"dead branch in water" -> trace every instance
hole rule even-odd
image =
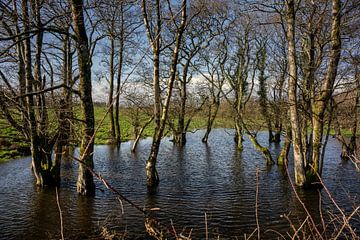
[[[58,192],[58,188],[55,188],[56,194],[56,200],[59,212],[60,220],[60,226],[61,240],[64,240],[63,222],[62,210],[61,209],[59,198]]]
[[[256,216],[257,232],[258,234],[257,235],[259,240],[260,240],[260,234],[261,236],[260,230],[258,214],[258,203],[259,187],[259,170],[257,167],[256,172],[256,194],[255,211]]]

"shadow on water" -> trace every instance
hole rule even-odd
[[[246,138],[243,152],[237,151],[231,135],[221,129],[217,129],[212,132],[207,144],[200,142],[204,131],[198,131],[193,134],[189,133],[186,146],[180,148],[175,146],[166,137],[162,142],[157,167],[160,177],[160,184],[154,192],[148,192],[145,181],[145,162],[150,150],[151,138],[144,139],[140,142],[135,153],[130,152],[132,142],[123,142],[120,148],[109,146],[95,146],[95,169],[116,188],[138,205],[147,208],[161,208],[155,215],[165,224],[170,225],[170,218],[179,232],[184,228],[193,229],[192,236],[196,239],[205,238],[205,223],[204,216],[206,212],[210,237],[228,238],[233,237],[243,238],[244,234],[249,235],[256,227],[255,209],[256,195],[256,171],[259,171],[258,181],[259,187],[258,199],[259,203],[258,215],[263,238],[274,238],[279,237],[272,230],[285,234],[289,229],[289,222],[283,217],[286,213],[295,225],[307,217],[302,206],[294,195],[284,170],[277,166],[267,166],[263,156],[256,151]],[[0,239],[54,239],[60,237],[60,222],[54,189],[36,190],[30,167],[30,158],[15,160],[0,165]],[[126,203],[120,204],[114,195],[105,189],[98,181],[95,198],[83,198],[76,194],[77,163],[68,158],[62,165],[62,182],[59,194],[64,219],[65,237],[69,239],[97,239],[102,226],[120,233],[127,232],[132,237],[145,238],[144,216]],[[343,162],[338,158],[341,147],[334,139],[329,139],[323,178],[332,195],[343,209],[350,213],[353,204],[359,205],[359,176],[349,162]],[[320,195],[323,200],[322,210],[327,211],[333,207],[325,192],[299,190],[299,195],[316,222],[319,223],[319,205]],[[270,144],[270,150],[274,159],[281,150],[281,144]],[[261,144],[268,145],[266,134],[259,134]],[[290,160],[289,171],[293,176],[293,166]]]

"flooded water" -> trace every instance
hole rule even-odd
[[[256,197],[256,172],[259,171],[258,216],[263,238],[275,238],[279,236],[274,231],[284,234],[289,230],[289,223],[282,215],[288,214],[294,223],[301,221],[306,215],[301,205],[295,197],[284,171],[275,166],[268,167],[263,157],[254,150],[250,142],[246,139],[243,153],[236,151],[231,130],[216,129],[211,134],[208,145],[201,142],[203,131],[188,134],[188,142],[184,148],[175,147],[166,137],[162,143],[157,167],[161,182],[155,192],[148,192],[145,182],[145,161],[150,149],[151,139],[145,139],[141,141],[135,154],[130,153],[131,142],[123,143],[120,149],[104,146],[95,146],[95,170],[126,196],[141,207],[161,209],[156,215],[162,223],[170,226],[171,221],[179,234],[183,228],[192,229],[193,239],[205,239],[205,212],[207,217],[207,224],[210,237],[225,239],[243,239],[245,233],[248,237],[256,227],[255,207]],[[34,180],[30,167],[30,157],[0,164],[0,239],[60,239],[60,221],[54,189],[38,190],[34,184]],[[124,202],[120,204],[118,199],[99,182],[95,182],[98,188],[94,198],[80,197],[76,192],[77,162],[68,161],[62,165],[62,182],[59,195],[63,216],[64,234],[66,239],[97,239],[103,226],[120,233],[126,233],[129,238],[146,239],[143,215]],[[323,174],[324,182],[340,206],[347,212],[351,212],[352,208],[360,204],[360,174],[356,172],[351,163],[340,160],[340,145],[335,139],[330,139],[328,144]],[[299,194],[316,221],[319,210],[319,195],[317,191],[300,191]],[[323,189],[321,193],[323,201],[322,208],[325,212],[334,208]],[[280,146],[272,144],[270,149],[274,157],[280,152]],[[267,145],[267,135],[260,135],[260,142]],[[360,230],[360,219],[355,219],[353,223]],[[289,169],[292,174],[291,163]]]

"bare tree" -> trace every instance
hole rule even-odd
[[[172,10],[171,3],[167,1],[170,16],[170,20],[176,28],[174,40],[175,44],[173,48],[170,70],[170,74],[167,86],[167,93],[163,104],[161,100],[160,85],[160,73],[159,71],[160,55],[164,48],[161,43],[161,36],[164,25],[162,17],[163,7],[158,0],[156,0],[154,6],[155,16],[155,23],[150,23],[150,19],[154,19],[149,17],[148,7],[147,1],[142,0],[142,8],[144,23],[153,54],[153,77],[154,99],[154,106],[155,128],[151,150],[146,165],[147,184],[150,188],[159,184],[159,178],[156,169],[156,161],[162,136],[165,128],[170,102],[173,86],[175,80],[178,61],[179,51],[183,33],[185,29],[187,16],[187,1],[183,0],[179,12],[181,12],[181,16],[180,25],[177,21],[177,15]]]
[[[71,9],[76,39],[76,45],[78,58],[79,74],[80,84],[79,89],[81,104],[81,111],[83,124],[82,125],[82,133],[83,135],[80,148],[80,153],[81,159],[87,166],[83,166],[83,162],[79,164],[79,171],[77,183],[77,190],[79,194],[86,195],[91,195],[95,194],[95,186],[91,172],[87,167],[93,168],[94,132],[94,112],[92,98],[91,68],[91,62],[90,49],[88,43],[88,39],[86,31],[83,10],[83,0],[71,0]]]

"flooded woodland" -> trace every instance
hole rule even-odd
[[[177,239],[360,239],[360,38],[360,5],[357,0],[293,1],[191,0],[87,0],[0,0],[0,239]]]

